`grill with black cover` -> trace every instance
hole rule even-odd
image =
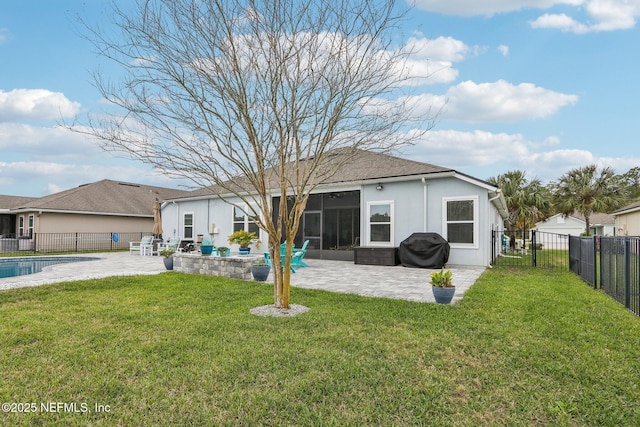
[[[448,261],[450,250],[450,245],[443,237],[436,233],[414,233],[399,244],[398,254],[400,262],[404,267],[431,268],[443,268]]]

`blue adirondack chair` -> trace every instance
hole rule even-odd
[[[306,240],[301,248],[295,248],[295,246],[292,250],[292,265],[295,261],[296,267],[296,269],[300,267],[309,267],[307,266],[309,265],[304,262],[304,258],[306,254],[306,250],[310,240]]]
[[[303,267],[308,267],[308,265],[302,260],[306,254],[306,248],[309,242],[308,240],[304,243],[302,248],[293,248],[291,258],[291,262],[290,269],[292,273],[295,273],[298,268]],[[286,243],[280,244],[280,252],[281,260],[284,260],[286,253]],[[269,252],[265,252],[264,256],[266,264],[272,267],[272,263]],[[283,263],[283,269],[284,267],[284,261]]]

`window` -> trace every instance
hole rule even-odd
[[[28,233],[29,237],[33,237],[34,229],[34,216],[33,214],[28,216]]]
[[[184,213],[183,218],[183,238],[186,239],[193,239],[194,233],[193,227],[194,225],[194,214],[191,212],[187,212],[189,213]]]
[[[249,210],[245,207],[235,206],[233,208],[233,232],[241,230],[253,232],[259,237],[259,227],[255,222],[254,218],[247,213],[246,210]]]
[[[366,244],[382,246],[391,246],[394,244],[393,233],[393,229],[394,205],[393,201],[387,201],[383,202],[367,202],[368,218],[368,240]]]
[[[18,219],[18,226],[19,236],[23,236],[24,235],[25,225],[25,220],[24,216],[20,216]]]
[[[445,237],[452,247],[478,247],[478,197],[467,197],[463,198],[447,198],[443,199],[443,204],[444,214],[443,212]]]

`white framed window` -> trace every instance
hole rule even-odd
[[[453,197],[443,198],[443,237],[448,240],[451,247],[466,248],[479,248],[478,235],[479,226],[478,222],[478,196],[469,196],[467,197]]]
[[[28,216],[28,235],[31,237],[33,237],[34,229],[35,216],[32,214]]]
[[[394,201],[377,201],[367,203],[367,245],[376,246],[393,246],[394,242]]]
[[[194,239],[194,212],[185,212],[183,215],[183,239]]]
[[[18,219],[18,232],[20,237],[24,235],[25,227],[25,217],[23,216],[19,216]]]
[[[246,206],[233,206],[233,232],[237,231],[242,230],[249,232],[253,232],[259,237],[260,235],[259,228],[255,221],[254,217],[249,214],[249,210]]]

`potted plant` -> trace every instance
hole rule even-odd
[[[163,261],[166,269],[169,270],[173,270],[173,255],[175,252],[175,250],[171,248],[164,248],[160,253],[160,255],[164,257]]]
[[[243,230],[238,230],[228,237],[229,244],[238,244],[240,247],[240,254],[249,254],[250,250],[249,245],[257,238],[256,233]]]
[[[263,258],[255,262],[252,266],[252,273],[254,280],[259,281],[266,281],[269,275],[270,271],[270,267]]]
[[[432,292],[437,303],[446,304],[450,303],[455,293],[455,287],[453,284],[453,280],[452,272],[443,268],[439,271],[433,272],[431,275]]]
[[[204,255],[211,255],[213,251],[214,246],[212,241],[208,239],[206,239],[202,241],[200,249],[201,249],[201,254]]]
[[[226,257],[228,254],[229,249],[228,247],[220,246],[216,248],[220,257]]]

